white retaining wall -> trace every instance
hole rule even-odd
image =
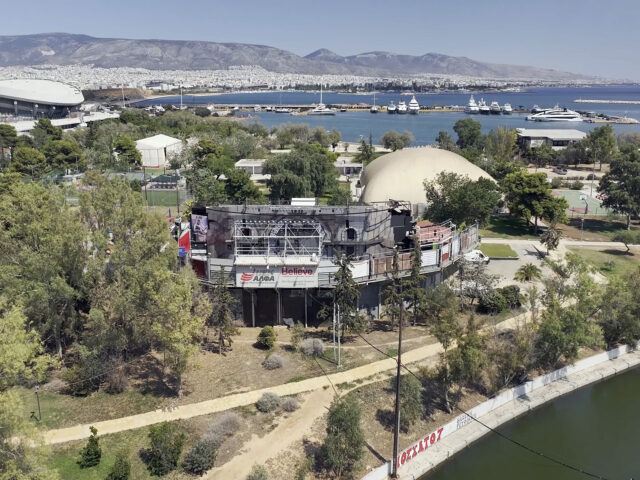
[[[567,366],[536,378],[519,386],[510,389],[484,402],[469,410],[468,414],[475,418],[480,418],[492,411],[535,390],[565,378],[569,375],[576,373],[617,358],[632,351],[627,345],[577,361],[574,365]],[[422,466],[427,465],[425,471],[415,471],[411,470],[412,459],[426,455],[429,447],[473,421],[468,415],[462,414],[443,426],[432,432],[428,432],[424,437],[401,451],[398,457],[398,472],[401,477],[404,472],[410,471],[412,476],[416,478],[425,473],[436,464],[420,462]],[[391,472],[391,460],[368,473],[362,480],[386,480]],[[504,420],[509,421],[513,416]]]

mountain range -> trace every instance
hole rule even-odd
[[[106,38],[98,38],[85,35],[62,33],[45,33],[41,34],[10,36],[0,36],[0,66],[31,65],[59,65],[82,64],[105,68],[122,67],[137,67],[155,70],[207,70],[226,69],[232,66],[251,65],[259,66],[269,71],[283,73],[388,76],[396,77],[419,74],[454,74],[477,77],[494,78],[522,78],[555,81],[567,81],[590,78],[585,75],[527,66],[486,63],[463,57],[457,57],[434,53],[417,56],[375,51],[348,56],[342,56],[323,48],[303,57],[288,51],[264,45],[199,41],[153,40]]]

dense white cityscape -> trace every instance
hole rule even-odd
[[[238,66],[223,70],[154,70],[127,67],[113,68],[100,68],[89,65],[39,65],[37,66],[16,66],[0,67],[0,78],[9,79],[45,79],[64,82],[85,90],[97,90],[111,88],[137,88],[161,91],[168,91],[180,88],[213,91],[224,89],[240,90],[253,88],[286,89],[316,86],[320,83],[327,87],[338,86],[343,87],[348,86],[355,90],[369,86],[391,85],[395,88],[409,87],[436,90],[441,89],[484,88],[506,89],[520,86],[539,85],[558,82],[547,82],[534,79],[496,79],[454,75],[429,74],[415,75],[400,75],[392,77],[374,77],[351,75],[316,75],[272,72],[258,66]],[[593,83],[593,79],[588,82],[574,81],[571,84]]]

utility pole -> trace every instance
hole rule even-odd
[[[391,478],[397,478],[399,446],[400,420],[400,395],[401,375],[402,361],[401,362],[402,349],[403,309],[401,307],[399,317],[399,331],[398,342],[397,365],[396,387],[395,410],[394,441],[393,448],[392,471]],[[399,286],[401,300],[404,304],[404,300],[402,296],[402,286]]]
[[[337,330],[338,348],[337,347],[338,353],[338,367],[342,366],[341,365],[341,322],[342,318],[341,317],[342,312],[341,311],[339,303],[338,306],[338,314],[337,318],[338,318]]]

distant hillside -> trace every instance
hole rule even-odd
[[[396,76],[430,73],[439,74],[456,74],[480,77],[507,78],[522,78],[560,81],[587,78],[583,75],[525,66],[493,64],[475,61],[464,57],[455,57],[434,53],[417,56],[396,54],[385,52],[371,52],[344,57],[325,49],[318,50],[304,57],[277,48],[260,45],[195,41],[148,40],[97,38],[84,35],[60,33],[49,33],[19,36],[0,36],[0,66],[23,65],[44,65],[92,64],[99,67],[140,67],[148,69],[177,69],[186,70],[225,69],[231,66],[256,65],[273,72],[311,74],[342,74]]]

